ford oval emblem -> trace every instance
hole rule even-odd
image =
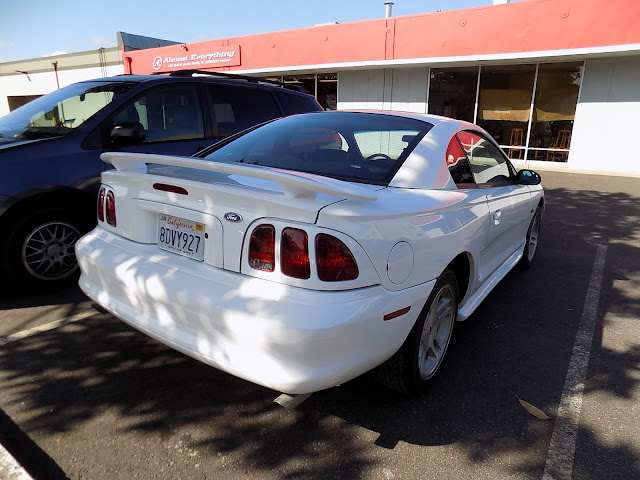
[[[243,217],[239,214],[233,212],[229,212],[224,215],[224,218],[228,221],[236,223],[242,221]]]

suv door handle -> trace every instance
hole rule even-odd
[[[496,225],[498,225],[501,221],[501,217],[502,213],[501,210],[496,210],[493,215],[494,223]]]

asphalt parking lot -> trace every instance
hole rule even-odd
[[[604,479],[640,477],[640,178],[613,177],[542,172],[547,201],[538,256],[530,271],[512,271],[467,322],[457,324],[445,364],[425,396],[408,399],[383,390],[365,377],[313,395],[291,413],[273,402],[278,393],[240,380],[170,350],[106,314],[96,313],[77,287],[47,295],[0,297],[0,441],[35,479],[315,479],[544,478]],[[518,397],[543,410],[552,419],[540,420],[521,407]]]

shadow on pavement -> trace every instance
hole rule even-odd
[[[47,292],[41,292],[35,295],[31,292],[22,292],[18,293],[12,292],[0,291],[0,310],[6,310],[22,308],[28,308],[44,306],[53,306],[67,304],[80,303],[87,300],[87,298],[77,285],[66,287]]]
[[[92,312],[91,306],[92,302],[82,293],[78,286],[74,286],[35,295],[21,294],[11,294],[4,292],[0,293],[0,337],[4,337],[52,322],[72,317],[78,313]]]

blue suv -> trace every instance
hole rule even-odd
[[[58,285],[75,279],[78,272],[74,249],[75,242],[95,225],[95,203],[102,170],[111,167],[100,161],[100,153],[107,151],[119,151],[189,156],[226,137],[269,120],[287,115],[323,110],[314,98],[302,89],[258,78],[208,72],[180,71],[167,75],[136,76],[126,75],[77,83],[39,98],[0,118],[0,280],[13,287]]]

